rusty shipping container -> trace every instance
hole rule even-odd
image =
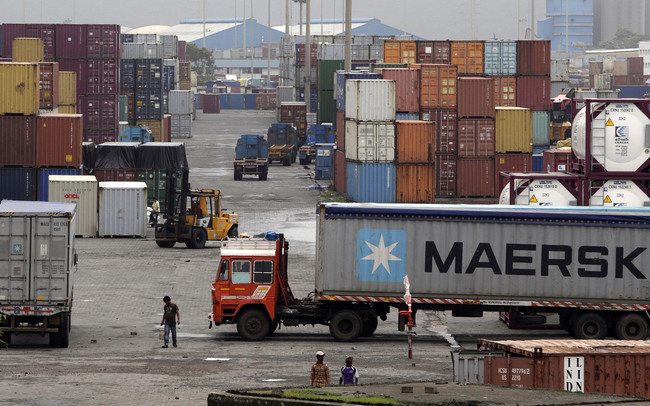
[[[452,41],[450,50],[451,60],[451,64],[458,66],[458,75],[477,75],[483,73],[484,55],[484,43],[479,41]]]
[[[528,108],[532,110],[550,110],[551,106],[550,83],[550,76],[519,76],[517,79],[516,90],[517,94],[516,98],[518,107]]]
[[[292,123],[295,128],[298,135],[301,136],[306,136],[307,130],[307,107],[305,102],[282,102],[280,108],[280,123]]]
[[[334,184],[334,188],[337,192],[345,194],[346,192],[347,165],[344,151],[336,150],[334,152],[334,174],[333,178]]]
[[[121,56],[119,39],[120,31],[120,26],[112,24],[90,24],[85,26],[86,44],[86,57],[90,59],[107,59],[118,60]]]
[[[41,62],[39,65],[39,73],[40,81],[39,79],[40,90],[39,105],[40,109],[52,110],[58,107],[60,95],[59,82],[60,78],[59,73],[59,64],[56,62]]]
[[[455,110],[437,109],[423,109],[421,112],[421,119],[425,121],[430,121],[434,123],[435,127],[436,153],[446,154],[455,153],[457,149],[457,113]]]
[[[517,43],[517,73],[520,75],[531,75],[535,76],[540,75],[550,75],[551,67],[551,56],[550,41],[546,40],[519,40]]]
[[[36,127],[37,125],[35,116],[12,116],[0,115],[0,166],[34,167],[36,162]]]
[[[627,60],[627,70],[628,74],[643,74],[643,57],[628,57]]]
[[[345,111],[336,110],[336,146],[337,150],[345,152],[345,127],[346,129],[345,120]]]
[[[407,163],[433,163],[435,155],[435,124],[430,121],[409,120],[407,121],[396,121],[396,161],[398,164]]]
[[[83,117],[79,114],[44,114],[37,117],[36,144],[36,166],[41,167],[57,167],[80,168],[82,160]]]
[[[416,63],[416,57],[417,49],[415,41],[384,41],[384,46],[383,63]]]
[[[435,174],[436,196],[440,198],[447,198],[456,197],[457,193],[456,181],[457,175],[457,156],[454,154],[436,154],[435,161]]]
[[[519,107],[500,107],[496,109],[495,129],[496,149],[496,153],[519,152],[532,153],[532,111]]]
[[[76,72],[68,71],[63,71],[59,70],[59,82],[58,86],[59,90],[59,105],[76,105],[77,98],[77,94],[76,87],[77,83]]]
[[[494,80],[494,85],[495,107],[501,106],[512,107],[517,106],[516,99],[516,85],[517,81],[515,76],[495,76],[491,78]]]
[[[648,386],[648,376],[650,369],[650,343],[645,341],[597,340],[547,340],[497,341],[479,340],[479,346],[488,350],[506,350],[508,357],[486,357],[484,367],[485,384],[504,386],[514,386],[588,393],[601,393],[645,397],[650,397],[650,386]]]
[[[416,58],[416,63],[423,64],[450,64],[451,58],[450,60],[451,41],[434,41],[420,40],[416,42],[417,51]]]
[[[14,38],[12,44],[12,62],[44,62],[44,43],[42,38],[22,38]]]
[[[37,114],[39,109],[40,89],[39,84],[40,80],[39,67],[38,63],[0,63],[0,114],[12,114],[33,115]]]
[[[559,150],[556,149],[552,150],[543,150],[543,171],[548,172],[566,172],[569,170],[572,153],[570,149],[565,149]]]
[[[512,153],[508,154],[497,154],[495,157],[495,180],[496,194],[499,194],[503,189],[507,182],[507,180],[501,176],[500,172],[532,172],[532,154],[527,154]]]
[[[463,118],[468,117],[493,118],[495,113],[494,81],[490,78],[468,77],[459,77],[457,84],[457,94],[458,92],[457,105],[458,117]]]
[[[494,119],[478,119],[474,118],[470,119],[462,118],[458,120],[458,148],[457,152],[459,157],[476,157],[483,156],[492,157],[495,153],[495,126]]]
[[[416,69],[381,69],[382,78],[395,81],[395,110],[398,112],[404,112],[417,113],[420,109],[420,102],[419,98],[420,94],[420,71]]]
[[[162,136],[160,142],[171,142],[172,134],[172,115],[170,114],[165,114],[163,117],[163,123]],[[189,118],[191,122],[191,114]]]
[[[435,199],[436,180],[435,175],[435,163],[427,164],[398,164],[395,166],[396,186],[396,203],[433,203]]]
[[[495,193],[494,157],[459,157],[457,161],[457,193],[458,197],[493,197]]]
[[[84,132],[84,142],[92,142],[96,144],[99,144],[107,142],[115,142],[119,140],[115,129],[86,129]]]
[[[422,109],[431,108],[444,108],[455,109],[457,105],[457,67],[451,65],[419,64],[420,76],[420,104]]]

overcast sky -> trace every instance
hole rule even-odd
[[[386,24],[429,39],[490,39],[496,37],[502,39],[522,39],[529,25],[531,0],[352,0],[353,18],[377,18]],[[205,18],[225,18],[242,17],[246,3],[246,17],[252,16],[266,26],[268,0],[46,0],[0,0],[0,22],[56,23],[71,22],[80,24],[97,23],[111,23],[134,28],[151,24],[174,25],[183,19],[202,19],[205,4]],[[312,19],[342,19],[345,0],[311,0]],[[271,26],[285,24],[284,10],[285,0],[271,0]],[[536,0],[536,19],[543,19],[545,0]],[[292,1],[292,21],[297,24],[300,7]],[[311,32],[319,34],[316,26]]]

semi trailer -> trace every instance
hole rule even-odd
[[[407,319],[404,280],[408,276],[413,316],[420,310],[451,311],[452,316],[481,317],[485,311],[512,312],[523,320],[542,322],[548,313],[558,314],[563,328],[577,339],[601,339],[609,335],[622,339],[642,340],[647,337],[650,305],[650,255],[645,244],[650,236],[650,208],[547,207],[486,205],[444,205],[329,203],[318,205],[315,282],[313,292],[305,299],[295,298],[289,285],[287,268],[289,243],[280,234],[275,242],[264,239],[234,239],[223,243],[216,280],[212,284],[212,309],[209,325],[236,324],[239,335],[246,340],[261,340],[280,325],[291,326],[310,324],[328,325],[331,335],[338,341],[350,341],[373,334],[380,319],[385,321],[391,309],[398,309],[398,326],[401,331]]]

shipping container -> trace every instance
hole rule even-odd
[[[407,163],[433,163],[436,151],[435,146],[436,141],[435,136],[436,132],[434,123],[430,121],[421,121],[396,121],[396,162],[400,164]]]
[[[343,111],[336,110],[336,117],[335,124],[333,127],[335,131],[336,135],[336,140],[337,150],[344,152],[345,150],[345,125],[346,121],[345,116],[345,112]]]
[[[36,200],[41,201],[48,201],[49,191],[49,175],[72,175],[76,176],[81,175],[81,169],[65,168],[41,168],[37,170],[37,179]]]
[[[147,185],[143,182],[99,182],[98,186],[99,188],[98,204],[99,212],[98,219],[99,223],[98,230],[99,237],[114,236],[137,236],[142,237],[146,236],[147,218]]]
[[[627,67],[628,65],[627,60],[614,60],[613,63],[613,68],[611,72],[614,76],[627,76],[628,74]]]
[[[495,110],[494,81],[490,78],[466,77],[459,77],[457,84],[457,110],[459,118],[468,118],[472,117],[479,118],[494,118]]]
[[[318,60],[318,90],[334,90],[334,86],[335,74],[337,70],[342,70],[344,67],[344,63],[343,58],[336,58],[329,60]],[[324,44],[323,47],[327,47],[327,44]],[[329,45],[332,46],[340,46],[338,45]]]
[[[333,163],[335,147],[335,144],[329,143],[317,143],[315,146],[316,150],[315,159],[315,174],[314,178],[317,180],[328,180],[332,178],[333,174]]]
[[[381,75],[379,73],[359,72],[348,72],[336,71],[335,88],[334,90],[336,99],[336,106],[337,110],[345,111],[345,103],[346,81],[349,79],[354,79],[358,80],[365,79],[381,79]]]
[[[517,107],[516,94],[516,77],[512,76],[493,76],[494,84],[495,107],[499,106],[510,107]]]
[[[334,150],[333,172],[333,182],[334,190],[340,193],[345,195],[347,192],[347,188],[346,184],[347,178],[347,164],[344,151],[340,150],[338,148]]]
[[[3,55],[2,50],[2,36],[3,28],[1,24],[0,26],[0,57],[4,56]]]
[[[330,44],[324,43],[319,46],[318,49],[319,73],[320,71],[320,63],[324,61],[340,61],[344,60],[345,56],[345,48],[344,44]],[[342,67],[338,69],[344,69]]]
[[[83,114],[84,122],[84,130],[93,129],[103,129],[116,131],[119,122],[118,95],[114,94],[94,95],[77,96],[77,111]]]
[[[485,156],[492,157],[495,153],[495,120],[490,118],[486,119],[474,118],[470,119],[464,118],[459,118],[457,126],[458,146],[457,153],[459,157],[474,157]]]
[[[517,43],[517,73],[520,75],[530,75],[534,76],[545,75],[550,75],[551,71],[551,57],[550,40],[519,40]]]
[[[119,63],[115,60],[87,60],[85,67],[86,72],[85,74],[87,82],[86,87],[86,92],[89,94],[117,94],[120,88],[119,79]]]
[[[532,111],[532,146],[543,146],[550,145],[550,111]]]
[[[202,105],[203,113],[208,114],[213,114],[220,113],[221,107],[220,101],[221,101],[220,95],[206,94],[202,96],[203,103],[203,107]],[[231,95],[227,95],[227,97],[229,96]]]
[[[327,122],[331,123],[334,121],[335,111],[335,102],[333,97],[335,93],[332,91],[324,91],[318,90],[318,99],[317,122],[322,123]]]
[[[449,65],[433,65],[424,64],[419,65],[420,75],[420,100],[421,108],[444,108],[455,109],[457,104],[457,67]]]
[[[163,140],[164,120],[136,120],[135,124],[139,127],[140,126],[144,126],[148,128],[151,132],[152,137],[155,142],[162,142]]]
[[[58,99],[59,105],[73,106],[76,105],[77,99],[77,76],[76,72],[59,70],[59,101]]]
[[[484,43],[476,41],[452,41],[450,50],[451,58],[451,64],[457,66],[458,75],[479,75],[484,73],[484,69],[483,65],[484,61]]]
[[[78,176],[62,175],[51,175],[49,178],[49,194],[48,199],[50,202],[77,203],[75,235],[85,237],[95,237],[97,234],[97,181],[95,176],[90,176],[82,175]]]
[[[568,89],[572,88],[571,87],[570,82],[558,82],[552,81],[550,87],[550,94],[551,98],[555,98],[556,97],[560,94],[568,92]]]
[[[496,192],[499,194],[509,180],[501,176],[501,172],[533,172],[532,159],[532,155],[530,154],[508,153],[510,154],[497,154],[495,157],[495,182]]]
[[[439,109],[423,109],[421,113],[421,119],[425,121],[433,121],[435,128],[436,153],[446,154],[455,153],[457,149],[457,113],[455,110]]]
[[[191,91],[175,90],[171,90],[169,97],[169,114],[191,114],[193,110],[194,100],[194,96]]]
[[[644,72],[643,66],[644,67],[643,57],[628,57],[627,60],[627,72],[629,75],[640,74],[642,75]]]
[[[12,116],[0,115],[0,166],[8,166],[31,167],[35,166],[36,162],[36,144],[37,146],[36,131],[37,125],[36,120],[36,116]],[[13,197],[17,200],[25,200],[22,198]]]
[[[563,82],[567,82],[570,80],[569,71],[569,59],[552,59],[550,67],[551,67],[551,81]]]
[[[532,134],[533,117],[532,112],[528,109],[517,107],[500,107],[496,109],[495,129],[496,153],[519,152],[523,152],[532,153]]]
[[[186,61],[186,55],[187,43],[188,42],[179,40],[178,43],[178,57],[179,61],[184,62]]]
[[[59,66],[59,70],[62,71],[74,72],[76,75],[76,95],[83,95],[88,93],[87,86],[88,86],[87,71],[87,61],[83,59],[58,59]]]
[[[603,61],[590,61],[589,64],[589,75],[592,76],[603,73],[604,71]]]
[[[82,59],[87,57],[86,55],[87,51],[86,42],[87,34],[85,25],[75,24],[57,24],[55,29],[56,45],[56,55],[57,59]]]
[[[416,59],[417,49],[415,41],[384,41],[383,62],[386,63],[416,63]]]
[[[169,114],[165,114],[163,120],[163,125],[161,142],[171,142],[171,138],[172,116]]]
[[[176,88],[177,84],[179,81],[179,61],[176,59],[163,59],[163,88],[167,90],[180,90]]]
[[[415,113],[420,111],[420,102],[419,98],[420,94],[420,71],[416,69],[383,69],[379,72],[382,74],[383,79],[395,81],[395,109],[399,112],[406,112]]]
[[[93,170],[93,174],[97,180],[97,182],[109,181],[128,182],[135,181],[136,175],[136,169],[113,169],[102,168]]]
[[[84,132],[84,142],[92,142],[96,144],[99,144],[107,142],[113,142],[118,141],[118,135],[116,129],[85,129]]]
[[[352,120],[346,120],[345,129],[345,155],[348,160],[359,162],[393,162],[395,159],[395,124],[391,122],[360,122]]]
[[[484,44],[484,73],[487,75],[502,75],[511,76],[517,74],[517,46],[515,41],[486,41]]]
[[[166,58],[174,59],[178,60],[178,37],[175,35],[160,35],[160,41],[163,45],[163,57]]]
[[[396,198],[395,171],[395,166],[391,163],[367,163],[347,162],[346,175],[346,192],[353,201],[360,202],[394,203]]]
[[[36,200],[36,190],[37,178],[36,169],[32,168],[10,167],[0,167],[0,202],[4,199],[17,200],[25,200],[27,201]]]
[[[43,110],[52,110],[56,109],[60,102],[59,75],[59,64],[56,62],[41,62],[39,65],[39,79],[40,93],[39,108]]]
[[[90,24],[85,26],[86,30],[86,57],[90,59],[111,59],[116,61],[121,57],[119,37],[120,31],[120,26],[111,24]]]
[[[12,114],[33,115],[37,114],[39,109],[40,89],[40,72],[38,63],[0,63],[0,114]]]
[[[44,114],[37,117],[36,143],[36,166],[41,167],[57,167],[80,168],[82,161],[83,117],[79,114]]]
[[[447,198],[456,197],[457,193],[456,181],[457,175],[457,156],[454,154],[436,154],[435,161],[435,174],[436,178],[435,182],[436,190],[436,196],[440,198]]]
[[[151,89],[148,88],[144,89],[137,89],[135,92],[135,120],[162,120],[164,112],[162,104],[163,100],[162,89]]]
[[[399,164],[395,165],[396,186],[396,202],[401,203],[433,203],[435,199],[436,180],[434,163],[426,164]]]
[[[280,109],[280,123],[291,123],[296,129],[297,135],[305,137],[307,132],[307,105],[303,102],[282,102]]]
[[[451,43],[448,41],[438,41],[418,40],[416,43],[417,50],[416,57],[416,63],[421,64],[450,64],[450,57]]]
[[[457,161],[457,193],[458,197],[493,197],[495,194],[495,186],[494,157],[459,157]]]
[[[33,38],[39,38],[43,40],[44,54],[44,61],[51,62],[55,61],[56,53],[56,38],[55,34],[56,28],[56,24],[25,24],[25,33],[24,37]]]
[[[560,150],[547,150],[543,151],[543,172],[568,172],[570,167],[571,155],[571,149],[562,149]]]
[[[598,74],[593,77],[594,81],[593,88],[596,90],[608,90],[612,88],[612,73],[604,73],[602,74]],[[619,85],[625,85],[628,83],[619,83]]]
[[[307,57],[305,51],[306,44],[296,44],[296,66],[305,66]],[[318,62],[318,44],[311,43],[310,46],[311,51],[310,56],[310,65],[316,67]]]
[[[44,62],[44,44],[42,38],[22,38],[14,38],[12,44],[12,62]]]
[[[517,102],[517,106],[534,110],[549,110],[551,106],[550,83],[550,76],[519,76],[517,79],[517,94],[516,98]]]
[[[163,59],[136,59],[135,64],[135,85],[136,89],[163,89]]]
[[[192,138],[192,118],[191,114],[172,114],[171,117],[171,138]]]

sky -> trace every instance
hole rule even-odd
[[[377,18],[386,24],[427,39],[522,39],[530,25],[531,3],[535,4],[535,19],[544,18],[545,0],[352,0],[352,18]],[[148,25],[176,25],[183,19],[203,19],[205,6],[205,18],[241,18],[246,7],[246,18],[252,16],[262,24],[267,25],[268,0],[60,0],[0,0],[0,23],[39,23],[116,24],[132,28]],[[343,19],[345,0],[311,0],[312,19]],[[285,24],[285,0],[270,0],[272,26]],[[292,0],[291,20],[295,25],[298,21],[299,5]],[[311,32],[318,33],[317,26]]]

